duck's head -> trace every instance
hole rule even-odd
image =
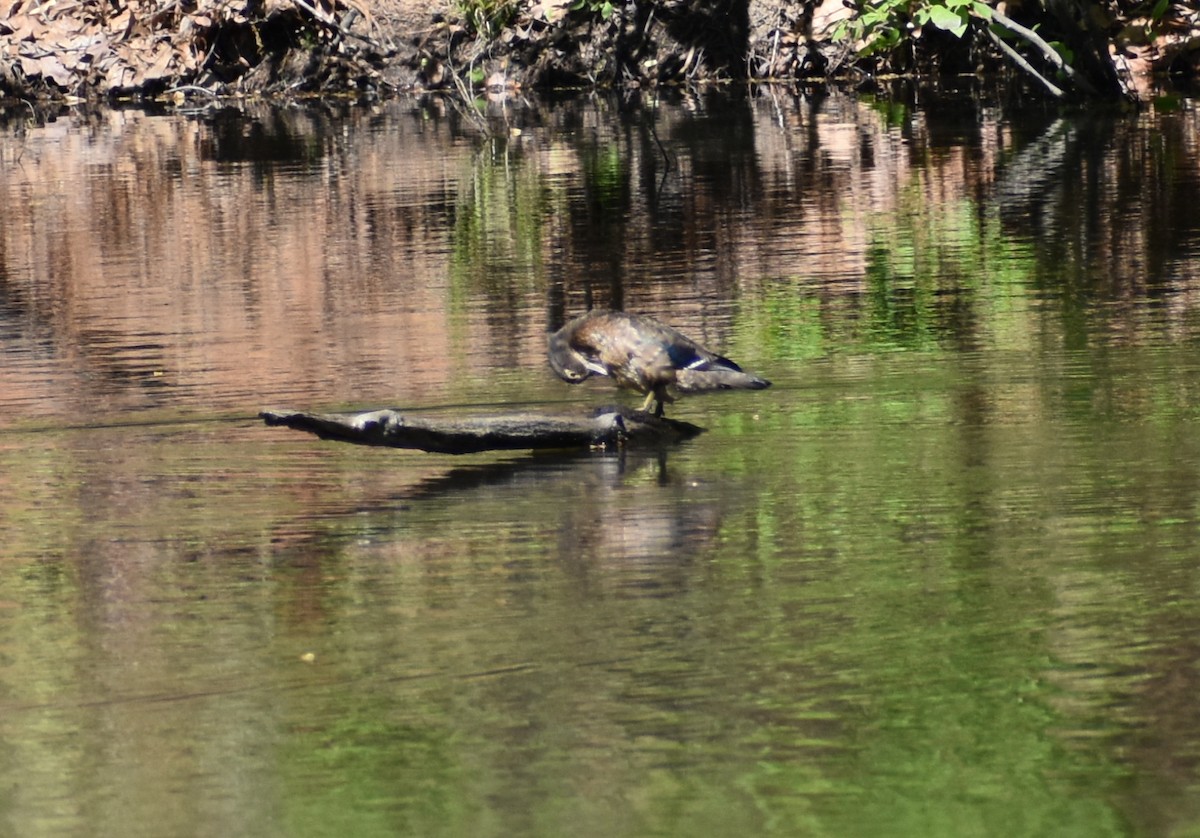
[[[589,367],[585,358],[578,352],[571,347],[565,334],[561,330],[550,336],[548,355],[550,364],[555,373],[562,379],[572,384],[579,383],[593,375],[595,371]]]

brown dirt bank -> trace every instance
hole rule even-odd
[[[44,4],[34,0],[0,0],[0,91],[16,96],[120,99],[154,97],[169,92],[178,95],[204,94],[346,92],[402,86],[417,74],[403,72],[413,61],[414,50],[404,44],[421,41],[436,32],[433,16],[439,9],[407,0],[347,0],[180,0],[167,4],[152,0],[70,0]]]
[[[399,90],[542,88],[702,83],[737,79],[822,80],[847,72],[863,79],[880,72],[975,74],[1004,67],[997,55],[969,47],[932,28],[906,56],[860,60],[846,44],[835,44],[826,36],[832,24],[850,13],[842,0],[651,0],[472,0],[435,0],[431,5],[401,0],[97,0],[0,0],[0,95],[24,98],[133,98],[324,94],[380,95]],[[1200,50],[1200,11],[1169,49],[1132,45],[1118,56],[1131,80],[1180,61],[1181,50],[1191,55],[1185,64],[1194,70]]]
[[[0,91],[23,97],[121,98],[172,95],[261,93],[265,94],[330,93],[491,86],[551,87],[710,81],[793,71],[781,54],[796,55],[796,24],[811,29],[812,14],[788,13],[788,7],[733,0],[659,0],[615,6],[608,0],[472,0],[468,3],[436,0],[430,5],[409,0],[179,0],[168,5],[149,0],[71,0],[47,4],[32,0],[0,0]],[[759,55],[746,55],[746,45],[754,28],[775,41]],[[806,49],[797,66],[823,68],[827,62],[811,62]],[[781,48],[779,33],[785,24],[790,34]],[[840,0],[824,4],[841,10]]]

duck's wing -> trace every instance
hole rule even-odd
[[[675,329],[660,323],[654,322],[658,338],[662,343],[673,367],[678,370],[690,370],[699,371],[722,370],[741,372],[741,367],[732,360],[711,351]]]
[[[709,350],[672,328],[659,324],[667,344],[667,351],[676,370],[675,385],[681,393],[696,393],[732,389],[764,389],[770,386],[770,381],[745,371],[733,360]]]

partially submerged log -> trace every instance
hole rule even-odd
[[[268,426],[283,426],[312,433],[321,438],[366,445],[414,449],[435,453],[464,454],[490,450],[512,450],[661,445],[682,441],[704,432],[699,426],[623,407],[605,407],[585,416],[554,416],[528,413],[459,418],[405,415],[391,408],[356,414],[328,414],[267,410],[258,414]]]

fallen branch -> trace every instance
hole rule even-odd
[[[491,450],[514,450],[595,447],[617,447],[625,445],[660,445],[682,441],[702,433],[704,429],[686,422],[657,417],[644,412],[621,407],[605,407],[588,416],[550,416],[538,414],[510,414],[457,419],[404,415],[390,408],[357,414],[325,414],[267,410],[258,414],[268,426],[283,426],[312,433],[321,438],[365,445],[415,449],[434,453],[463,454]]]

